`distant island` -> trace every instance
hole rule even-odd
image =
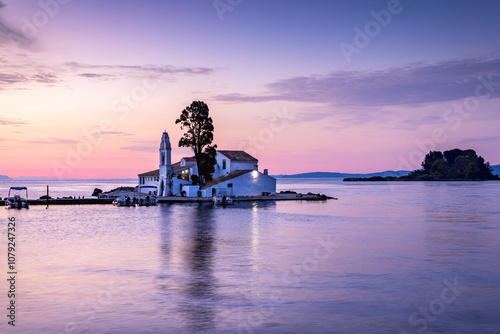
[[[11,178],[5,175],[0,175],[0,180],[7,180],[11,179]]]
[[[485,162],[484,158],[478,155],[474,150],[470,149],[463,150],[456,148],[445,152],[435,151],[431,151],[427,153],[422,164],[422,169],[416,170],[411,172],[406,175],[398,177],[392,176],[353,177],[345,178],[344,181],[458,181],[481,180],[500,180],[498,173],[499,166],[490,167],[489,162]],[[497,174],[492,173],[496,170]]]
[[[401,170],[399,171],[387,171],[372,173],[368,173],[364,174],[360,173],[350,173],[328,172],[312,172],[296,174],[288,175],[280,174],[282,175],[273,175],[273,177],[278,178],[337,178],[360,177],[368,177],[381,176],[379,177],[393,176],[397,177],[404,176],[410,173],[410,171],[405,171]]]
[[[500,165],[493,165],[494,166],[491,166],[493,176],[494,175],[499,175],[500,177]]]

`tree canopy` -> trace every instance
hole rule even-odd
[[[433,151],[427,153],[422,164],[423,169],[414,171],[401,179],[422,180],[488,180],[499,179],[498,175],[493,175],[489,162],[485,162],[484,158],[477,155],[475,151],[471,149],[463,150],[457,148],[443,152]]]
[[[212,119],[209,115],[209,107],[202,101],[194,101],[182,111],[180,117],[175,121],[176,125],[180,123],[181,130],[187,129],[179,141],[179,147],[190,147],[194,152],[198,168],[199,177],[198,182],[201,185],[212,179],[212,174],[214,171],[214,166],[216,162],[215,158],[217,145],[212,145],[214,128]]]
[[[490,166],[489,162],[485,162],[484,158],[477,155],[475,151],[471,149],[463,150],[457,148],[443,152],[437,151],[431,151],[427,153],[422,163],[422,169],[410,172],[408,175],[399,177],[391,176],[382,177],[378,176],[367,178],[345,178],[344,181],[438,181],[451,180],[455,181],[464,180],[500,180],[499,176],[492,173],[493,169]]]

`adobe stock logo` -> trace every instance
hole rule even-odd
[[[214,0],[212,4],[219,17],[221,21],[224,21],[224,14],[229,11],[229,13],[233,11],[235,7],[239,6],[244,1],[242,0]]]
[[[38,34],[40,30],[49,24],[50,20],[57,16],[60,12],[61,5],[66,5],[72,0],[41,0],[37,2],[40,9],[29,17],[24,16],[21,18],[22,22],[21,34],[25,39],[31,40],[35,38]],[[18,36],[11,33],[9,37],[12,47],[16,49],[25,42]]]
[[[404,10],[399,0],[389,0],[387,4],[387,9],[383,9],[377,12],[371,9],[370,14],[374,19],[366,23],[363,30],[357,26],[354,27],[355,34],[353,40],[353,45],[342,41],[339,46],[348,64],[351,64],[353,54],[359,54],[361,50],[369,46],[373,38],[379,36],[382,31],[382,28],[386,28],[391,22],[393,16],[399,14]]]
[[[443,282],[445,286],[441,291],[439,298],[430,301],[427,307],[419,306],[418,311],[411,314],[408,319],[409,326],[415,327],[419,326],[419,329],[415,328],[417,333],[423,333],[428,328],[429,324],[437,320],[438,316],[445,312],[447,305],[453,304],[467,287],[462,285],[459,285],[457,276],[455,277],[453,283],[447,280]],[[407,331],[400,331],[399,334],[411,334]]]

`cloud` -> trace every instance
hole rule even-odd
[[[131,133],[115,131],[101,131],[101,134],[106,135],[111,135],[128,136],[132,136],[133,134]]]
[[[29,81],[29,79],[25,76],[20,74],[10,73],[12,74],[6,73],[0,73],[0,86],[4,84],[10,84],[21,83]]]
[[[0,20],[0,45],[9,44],[15,51],[19,46],[24,47],[31,46],[33,42],[20,33],[10,28]],[[2,1],[0,1],[0,9],[6,7],[6,4]]]
[[[51,137],[49,138],[45,138],[27,141],[26,142],[30,144],[74,144],[78,143],[78,141],[70,139],[69,139]]]
[[[39,72],[37,73],[28,73],[24,74],[14,73],[0,73],[0,90],[13,89],[19,88],[21,84],[42,83],[43,84],[52,85],[61,81],[55,74],[51,73],[43,73]]]
[[[120,149],[125,150],[137,152],[158,152],[159,142],[151,140],[143,140],[141,141],[133,141],[138,145],[132,146],[120,147]]]
[[[80,73],[82,74],[78,74],[78,76],[86,78],[105,80],[110,80],[115,78],[116,77],[108,74],[86,73]]]
[[[38,138],[34,140],[26,141],[26,143],[33,144],[66,144],[68,145],[77,144],[79,141],[71,139],[61,138],[51,137],[47,137],[49,138]],[[127,136],[131,136],[132,134],[131,133],[112,131],[102,131],[101,134],[104,135],[110,135]]]
[[[459,144],[465,144],[481,142],[500,141],[500,136],[489,136],[491,137],[473,138],[465,138],[461,140],[460,140]]]
[[[381,127],[384,129],[411,130],[415,130],[419,128],[423,124],[427,124],[440,123],[443,121],[441,117],[434,115],[423,115],[421,116],[412,114],[411,118],[403,119],[393,119],[393,123],[387,122],[388,123]]]
[[[50,86],[58,83],[69,82],[76,76],[82,78],[107,81],[135,78],[150,78],[159,79],[166,76],[183,75],[208,75],[213,73],[216,69],[203,67],[177,67],[169,65],[113,65],[87,64],[75,62],[67,62],[57,66],[41,65],[37,60],[25,55],[18,55],[22,57],[15,62],[12,62],[12,58],[6,57],[5,58],[0,55],[0,90],[31,88],[30,84],[44,84]]]
[[[0,21],[0,45],[9,45],[16,50],[19,46],[26,47],[32,45],[33,43],[31,40],[25,37],[21,34],[7,27],[4,23]]]
[[[30,79],[36,82],[41,83],[53,84],[58,82],[57,76],[55,74],[47,73],[40,73],[33,75]]]
[[[266,86],[267,91],[260,95],[247,95],[234,93],[216,96],[218,101],[243,102],[286,101],[317,103],[324,103],[336,106],[382,106],[413,105],[458,100],[475,95],[476,89],[481,83],[480,78],[500,86],[500,54],[488,56],[448,60],[435,63],[416,63],[408,65],[373,71],[335,71],[325,75],[314,75],[294,77],[273,82]],[[491,97],[500,97],[500,87],[491,94]],[[488,92],[483,89],[482,94]]]
[[[183,74],[188,75],[206,75],[211,74],[215,71],[213,68],[203,67],[178,67],[170,65],[116,65],[94,64],[88,64],[76,62],[67,62],[62,65],[70,71],[86,71],[77,75],[88,78],[107,80],[114,79],[127,78],[132,76],[136,76],[142,77],[146,76],[151,77],[167,75]]]
[[[154,146],[132,146],[128,147],[120,147],[120,149],[125,150],[133,151],[138,152],[156,152],[158,151],[158,147]]]
[[[0,125],[7,125],[20,126],[28,124],[28,122],[26,121],[20,120],[16,120],[5,118],[1,116],[0,117]]]

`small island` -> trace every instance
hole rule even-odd
[[[492,180],[500,180],[499,176],[492,173],[492,169],[489,162],[485,162],[484,158],[477,155],[475,151],[471,149],[463,150],[457,148],[443,152],[435,151],[431,151],[427,153],[422,164],[422,169],[411,171],[408,175],[399,177],[388,176],[386,177],[376,176],[368,178],[345,178],[344,181],[459,181]]]

